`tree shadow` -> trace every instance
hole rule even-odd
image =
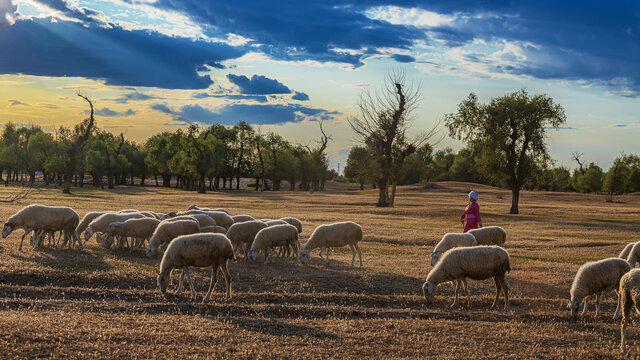
[[[274,318],[262,318],[240,317],[231,316],[233,317],[220,318],[225,322],[237,327],[237,328],[267,335],[278,336],[286,336],[309,337],[326,340],[327,339],[338,339],[338,336],[328,332],[309,326],[299,325],[281,321]]]

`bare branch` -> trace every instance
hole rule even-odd
[[[0,203],[12,203],[26,198],[31,195],[31,193],[35,190],[39,190],[39,188],[42,184],[35,185],[31,184],[29,185],[23,184],[18,192],[11,195],[4,199],[0,199]]]

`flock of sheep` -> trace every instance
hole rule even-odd
[[[352,268],[357,253],[362,267],[362,255],[357,243],[362,239],[362,230],[359,225],[351,221],[320,225],[313,232],[304,247],[300,248],[299,235],[302,231],[302,223],[292,216],[279,219],[256,219],[248,215],[230,216],[225,209],[203,208],[193,205],[183,212],[161,213],[131,209],[117,211],[89,212],[81,219],[72,208],[33,204],[25,207],[9,218],[1,230],[4,239],[17,229],[24,229],[19,248],[21,250],[25,237],[31,234],[30,243],[36,249],[43,246],[46,239],[50,245],[56,246],[61,240],[60,250],[67,245],[82,250],[85,243],[94,236],[101,248],[141,248],[146,244],[146,255],[151,258],[158,252],[163,253],[157,280],[158,287],[164,294],[171,280],[171,270],[176,269],[181,270],[176,294],[180,292],[185,278],[189,284],[193,300],[196,295],[188,267],[211,268],[211,283],[203,302],[208,301],[215,286],[218,267],[222,270],[226,283],[226,298],[230,298],[231,286],[231,277],[227,269],[227,260],[236,261],[236,253],[243,252],[245,261],[255,261],[262,253],[267,264],[270,254],[285,256],[297,254],[300,262],[305,263],[310,259],[312,249],[320,248],[320,257],[325,263],[329,263],[329,248],[348,246],[352,249]],[[322,253],[326,248],[326,255],[322,258]]]
[[[431,304],[434,300],[434,292],[438,284],[451,281],[456,283],[452,307],[457,306],[459,289],[461,284],[467,297],[467,307],[471,306],[466,279],[482,280],[493,278],[496,286],[496,296],[491,308],[498,306],[499,297],[503,292],[505,301],[504,310],[509,308],[508,291],[504,276],[510,269],[509,256],[506,250],[496,245],[504,244],[506,240],[506,233],[501,227],[488,227],[472,230],[467,233],[446,233],[430,255],[431,269],[423,286],[423,291],[426,301]],[[581,309],[580,317],[585,314],[589,297],[595,295],[596,306],[595,319],[600,316],[600,299],[603,293],[615,291],[617,295],[617,307],[613,318],[617,319],[622,313],[621,338],[621,352],[626,352],[625,331],[632,307],[640,314],[640,268],[634,268],[640,260],[640,241],[627,244],[617,258],[609,258],[583,264],[576,274],[570,290],[570,301],[567,306],[575,318]]]
[[[354,266],[356,252],[362,267],[362,255],[357,243],[363,238],[362,227],[351,221],[320,225],[313,232],[303,248],[300,247],[299,235],[302,231],[302,223],[292,216],[279,219],[256,219],[248,215],[230,216],[225,209],[203,208],[193,205],[183,212],[160,213],[131,209],[101,212],[89,212],[81,219],[72,208],[32,204],[25,207],[9,218],[2,229],[2,237],[6,238],[16,229],[24,229],[19,248],[21,249],[26,236],[31,234],[30,243],[36,249],[44,245],[45,240],[54,247],[61,241],[59,248],[78,246],[79,251],[94,234],[100,248],[142,248],[146,243],[146,256],[153,257],[156,252],[163,253],[157,280],[158,287],[164,294],[170,284],[172,269],[181,270],[176,294],[180,293],[185,279],[189,283],[192,300],[197,297],[188,267],[211,268],[211,282],[203,303],[208,301],[216,284],[218,267],[222,270],[226,284],[226,299],[231,295],[231,277],[227,269],[228,260],[236,261],[236,254],[244,253],[244,260],[254,262],[263,253],[265,264],[269,262],[269,255],[289,256],[297,254],[299,262],[306,263],[310,258],[311,250],[319,248],[319,256],[325,263],[329,263],[329,248],[349,246],[352,252],[351,266]],[[430,255],[431,269],[421,289],[428,304],[433,303],[437,285],[446,282],[455,282],[453,307],[457,305],[461,284],[467,299],[467,307],[471,307],[466,279],[481,280],[493,278],[496,288],[496,295],[492,308],[497,307],[501,293],[504,297],[504,309],[509,309],[509,290],[504,276],[511,270],[508,251],[499,246],[506,242],[506,232],[500,227],[493,226],[472,230],[466,233],[446,233]],[[595,294],[596,302],[595,319],[600,315],[600,296],[606,292],[615,291],[618,296],[618,304],[614,316],[615,320],[622,312],[621,339],[621,350],[625,352],[625,331],[631,308],[640,306],[640,269],[633,269],[640,260],[640,242],[628,244],[617,258],[609,258],[582,265],[575,276],[570,292],[569,308],[574,317],[582,309],[581,316],[585,314],[589,297]]]

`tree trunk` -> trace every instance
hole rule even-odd
[[[159,184],[157,174],[154,174],[154,178],[156,186],[157,187],[159,187]]]
[[[65,174],[64,178],[63,193],[64,194],[70,194],[70,189],[72,177],[73,176],[69,174]]]
[[[518,204],[519,202],[519,196],[520,190],[519,186],[515,186],[512,190],[512,205],[511,207],[510,214],[519,214]]]
[[[198,193],[205,194],[206,192],[206,184],[205,177],[204,173],[201,173],[200,176],[199,184],[199,188]]]
[[[392,190],[390,199],[389,204],[390,207],[394,207],[395,199],[397,184],[397,180],[393,180],[392,185]]]
[[[379,192],[379,199],[377,205],[379,207],[387,207],[389,206],[389,202],[388,185],[386,181],[380,180],[378,184]]]
[[[364,190],[364,182],[360,182],[360,190]]]

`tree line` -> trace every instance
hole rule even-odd
[[[54,132],[47,132],[38,126],[20,126],[10,123],[6,124],[0,136],[0,180],[8,184],[11,180],[34,185],[35,181],[62,186],[67,193],[72,185],[83,187],[87,176],[91,185],[110,189],[120,185],[143,185],[149,181],[157,186],[175,187],[204,193],[208,190],[229,189],[240,189],[241,178],[252,178],[256,181],[251,185],[257,190],[280,190],[283,182],[287,182],[290,190],[323,190],[326,181],[338,174],[328,168],[328,159],[325,151],[329,138],[320,122],[320,136],[316,144],[295,144],[274,133],[262,134],[260,130],[242,121],[233,126],[213,125],[206,127],[193,125],[173,131],[160,132],[139,143],[126,138],[124,133],[114,134],[97,127],[93,118],[93,105],[87,97],[79,95],[90,103],[91,109],[90,117],[72,129],[62,127]]]

